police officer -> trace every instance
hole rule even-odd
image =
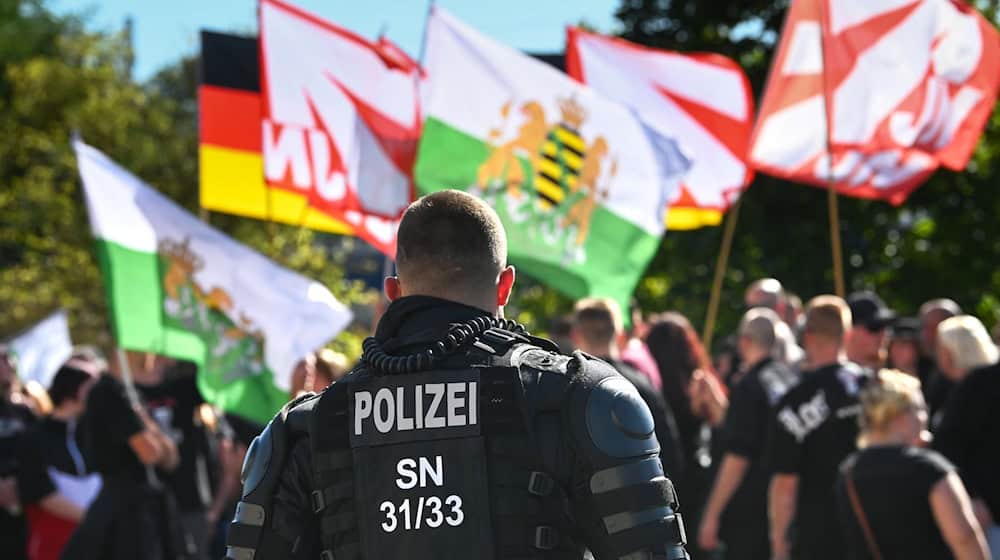
[[[520,325],[500,317],[514,282],[514,269],[506,265],[506,234],[495,212],[479,199],[457,191],[443,191],[418,199],[406,211],[398,227],[397,276],[385,279],[385,292],[392,301],[353,372],[318,395],[307,395],[288,404],[253,443],[244,466],[243,493],[227,542],[228,559],[319,558],[325,560],[424,558],[590,558],[605,559],[686,558],[683,528],[672,485],[663,473],[652,416],[632,385],[603,362],[581,353],[564,357],[551,342],[529,336]]]

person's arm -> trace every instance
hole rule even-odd
[[[216,524],[222,512],[232,500],[239,497],[241,467],[247,451],[247,446],[227,438],[220,441],[219,449],[221,469],[220,481],[212,503],[206,512],[206,520],[211,524]]]
[[[146,465],[155,465],[161,461],[164,455],[164,450],[161,444],[161,440],[154,435],[150,430],[145,429],[128,437],[128,444],[140,462]]]
[[[698,537],[699,546],[706,550],[713,550],[718,547],[719,518],[735,492],[741,483],[749,466],[748,459],[737,454],[727,453],[724,457],[703,514]]]
[[[970,498],[958,475],[952,472],[933,486],[929,498],[933,514],[943,537],[957,560],[984,560],[990,557],[982,530],[974,515]]]
[[[167,471],[173,471],[179,463],[179,453],[176,445],[170,437],[166,435],[144,410],[138,409],[137,414],[143,426],[140,431],[129,436],[128,442],[133,451],[143,464],[162,468]]]
[[[14,477],[0,477],[0,508],[9,509],[16,507],[18,503],[17,485]]]
[[[54,492],[41,499],[38,504],[42,509],[55,516],[74,522],[80,522],[84,515],[85,511],[77,505],[58,492]]]
[[[774,474],[769,489],[769,515],[771,535],[772,558],[776,560],[783,560],[788,558],[787,532],[795,513],[798,490],[799,476],[792,474]]]

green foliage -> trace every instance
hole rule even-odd
[[[131,53],[124,35],[86,32],[81,21],[55,17],[37,0],[0,0],[0,30],[5,38],[0,50],[0,130],[5,131],[0,141],[0,235],[0,339],[30,325],[58,307],[69,311],[73,341],[111,347],[104,293],[71,146],[73,131],[189,210],[198,212],[196,59],[189,57],[162,71],[145,85],[130,79]],[[329,249],[328,236],[292,227],[214,214],[212,224],[277,261],[329,286],[342,303],[369,305],[373,297],[359,283],[344,281],[342,257]],[[358,356],[365,330],[353,329],[338,337],[332,346],[352,358]]]

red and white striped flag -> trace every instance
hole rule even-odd
[[[681,53],[644,47],[623,40],[586,32],[576,28],[568,28],[567,73],[606,96],[633,109],[639,118],[663,134],[677,137],[693,163],[671,201],[667,218],[667,229],[691,229],[719,223],[723,214],[751,181],[753,174],[745,162],[752,124],[753,98],[749,82],[737,63],[720,55],[705,53]]]
[[[1000,82],[1000,37],[992,26],[971,7],[957,0],[794,0],[791,5],[751,143],[751,165],[768,174],[825,187],[831,175],[838,193],[864,198],[882,199],[898,205],[941,164],[956,171],[965,167],[995,103]]]

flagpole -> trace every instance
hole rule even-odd
[[[824,25],[828,24],[825,2],[820,2],[820,46],[821,58],[823,65],[821,74],[822,82],[822,96],[826,121],[825,141],[827,160],[828,211],[835,293],[839,297],[844,298],[846,292],[845,287],[841,240],[839,222],[839,202],[833,170],[832,133],[832,125],[833,121],[831,117],[832,110],[828,95],[825,48],[823,33]]]
[[[728,267],[728,260],[731,253],[732,244],[743,196],[739,197],[727,213],[722,243],[718,254],[712,288],[703,330],[703,346],[710,351],[725,273]]]

